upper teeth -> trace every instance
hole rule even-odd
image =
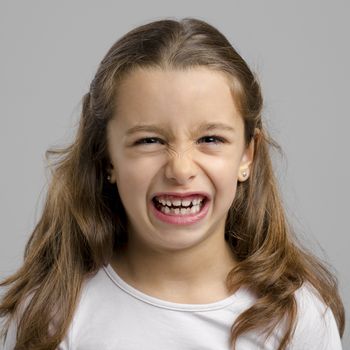
[[[200,204],[203,200],[205,198],[201,197],[197,197],[192,199],[193,200],[185,199],[173,199],[158,197],[155,199],[163,205],[172,206],[179,206],[188,207],[192,202],[192,205],[196,205]]]

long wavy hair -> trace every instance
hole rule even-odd
[[[127,242],[126,222],[127,218],[116,187],[106,180],[109,161],[106,140],[106,127],[116,110],[116,97],[120,81],[135,68],[188,69],[200,66],[226,74],[231,84],[233,97],[243,119],[246,145],[255,137],[255,154],[250,176],[247,181],[238,183],[236,195],[228,214],[225,231],[225,238],[239,263],[228,275],[226,281],[228,289],[234,291],[238,286],[245,285],[257,295],[256,302],[236,319],[231,328],[232,348],[239,336],[248,331],[261,330],[268,336],[282,320],[286,326],[278,349],[283,350],[291,340],[296,325],[297,307],[294,292],[308,281],[316,290],[334,314],[341,336],[344,330],[344,309],[338,291],[337,280],[324,264],[298,243],[286,219],[269,155],[270,148],[279,147],[268,135],[261,118],[263,102],[259,81],[244,60],[219,31],[204,21],[192,18],[186,18],[179,21],[171,19],[158,20],[135,28],[120,38],[110,49],[101,62],[88,92],[83,96],[81,117],[75,140],[68,147],[47,149],[46,155],[51,173],[51,177],[42,214],[31,235],[25,249],[24,263],[17,272],[0,283],[7,288],[0,305],[0,315],[8,320],[6,328],[16,313],[22,310],[17,332],[16,350],[45,349],[55,349],[66,334],[78,302],[83,281],[109,262],[116,247]]]

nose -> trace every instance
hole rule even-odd
[[[165,174],[166,178],[173,182],[177,183],[181,185],[185,185],[194,179],[196,175],[197,170],[192,158],[187,152],[183,152],[181,153],[175,153],[170,155],[165,168]]]

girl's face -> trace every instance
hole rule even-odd
[[[111,162],[110,174],[111,182],[115,182],[128,217],[128,238],[138,245],[139,249],[146,248],[159,251],[172,251],[191,248],[207,243],[211,245],[216,240],[223,240],[226,216],[235,196],[237,181],[244,181],[249,175],[243,176],[244,171],[248,174],[253,155],[253,141],[248,148],[244,148],[244,126],[243,121],[237,110],[226,77],[221,73],[202,67],[186,71],[153,69],[138,69],[129,74],[123,81],[118,92],[116,103],[117,109],[114,117],[107,126],[108,149]],[[155,197],[164,204],[156,204]],[[185,209],[190,204],[191,209]]]

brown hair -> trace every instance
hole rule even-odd
[[[227,275],[227,287],[233,291],[237,286],[245,285],[257,295],[256,303],[240,315],[232,327],[232,345],[246,331],[258,329],[270,334],[276,325],[285,320],[287,325],[278,350],[285,349],[293,334],[296,322],[297,308],[294,293],[305,281],[311,284],[334,313],[341,336],[344,329],[344,310],[338,292],[336,279],[321,262],[297,243],[286,220],[272,168],[269,152],[270,147],[276,145],[266,132],[261,117],[263,101],[258,80],[242,58],[219,31],[205,22],[197,19],[187,18],[179,21],[169,19],[156,21],[131,30],[113,45],[101,62],[88,92],[84,96],[81,116],[77,136],[72,144],[62,149],[48,149],[46,158],[57,157],[52,166],[52,176],[43,212],[26,246],[24,264],[17,272],[3,281],[0,285],[9,287],[0,304],[0,316],[12,316],[17,313],[23,302],[27,300],[18,328],[16,349],[55,349],[65,335],[73,316],[83,281],[109,261],[115,248],[127,241],[126,216],[116,186],[106,181],[106,169],[109,164],[106,143],[106,126],[116,110],[115,99],[121,79],[136,67],[152,67],[178,69],[188,69],[199,66],[225,73],[232,85],[232,92],[244,121],[246,145],[255,137],[255,154],[250,178],[246,181],[238,183],[236,197],[230,209],[226,224],[225,238],[240,263]]]

